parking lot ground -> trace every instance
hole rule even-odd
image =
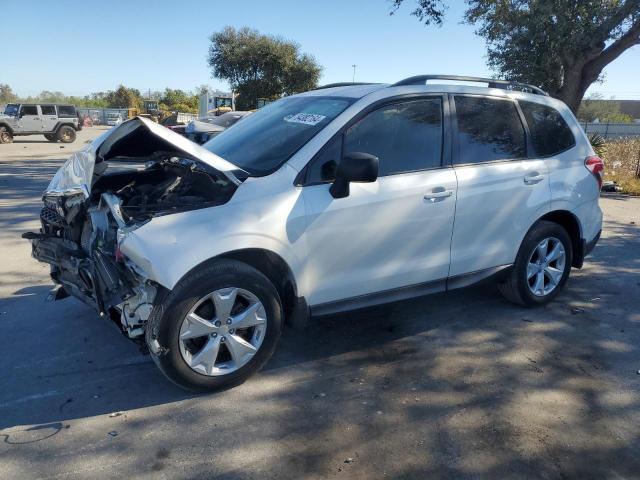
[[[565,291],[548,307],[529,310],[507,304],[490,284],[360,312],[315,320],[306,333],[286,329],[275,356],[263,371],[241,386],[218,394],[196,395],[181,391],[165,380],[152,362],[110,324],[74,298],[55,303],[44,301],[51,286],[46,267],[31,260],[29,244],[19,234],[38,226],[39,195],[65,156],[101,131],[87,128],[72,145],[33,143],[29,137],[18,138],[13,145],[0,145],[0,348],[0,478],[297,478],[562,478],[640,478],[640,200],[616,195],[601,199],[606,218],[602,239],[582,270],[574,270]]]

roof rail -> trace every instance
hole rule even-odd
[[[372,85],[377,83],[371,82],[340,82],[336,83],[333,83],[320,86],[319,86],[312,90],[317,90],[329,88],[348,86],[363,85]]]
[[[508,90],[517,90],[525,92],[548,96],[548,93],[536,86],[515,81],[493,79],[478,77],[450,75],[419,75],[406,78],[392,85],[392,86],[413,85],[419,85],[424,84],[429,80],[446,80],[468,82],[476,82],[487,83],[489,88],[498,88]]]

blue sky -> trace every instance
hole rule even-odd
[[[2,6],[2,44],[11,47],[3,49],[0,83],[9,83],[19,95],[37,94],[42,90],[57,90],[76,95],[115,88],[120,83],[143,90],[160,90],[167,86],[189,90],[200,84],[208,84],[216,88],[227,89],[225,82],[212,78],[206,62],[210,34],[228,25],[253,27],[264,33],[276,34],[299,43],[303,51],[312,54],[324,68],[321,83],[352,80],[352,64],[356,63],[356,81],[393,82],[410,75],[425,73],[447,73],[465,75],[487,76],[491,73],[485,65],[485,42],[473,34],[473,27],[460,24],[464,7],[461,0],[451,1],[444,27],[426,27],[410,14],[412,0],[393,16],[389,16],[391,2],[387,0],[276,0],[142,1],[0,0]],[[605,82],[591,88],[610,97],[640,99],[640,47],[636,46],[607,68]]]

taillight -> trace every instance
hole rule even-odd
[[[588,170],[595,176],[598,183],[600,189],[602,188],[604,172],[604,165],[603,161],[600,157],[593,155],[595,156],[590,156],[585,159],[585,165]]]

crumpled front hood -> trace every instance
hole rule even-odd
[[[241,173],[246,178],[246,173],[240,168],[196,144],[179,134],[144,117],[137,117],[123,123],[99,136],[70,157],[60,168],[56,173],[45,191],[45,195],[63,195],[81,193],[88,198],[91,188],[95,164],[98,157],[102,162],[118,155],[136,157],[141,157],[140,162],[143,163],[148,159],[144,156],[154,153],[151,149],[158,145],[161,151],[170,147],[189,158],[200,161],[219,172],[235,185],[242,183],[235,174]],[[135,161],[135,158],[127,158],[127,162]]]
[[[91,188],[92,180],[95,163],[96,153],[99,147],[107,137],[113,133],[113,129],[104,133],[75,153],[59,168],[45,191],[45,195],[65,195],[78,193],[82,193],[87,199]]]

